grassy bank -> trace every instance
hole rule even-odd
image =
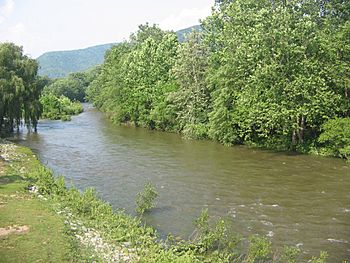
[[[41,165],[29,149],[22,148],[12,144],[0,142],[0,215],[0,262],[83,262],[92,258],[92,253],[80,245],[78,241],[72,236],[70,228],[64,223],[64,219],[58,216],[52,209],[53,201],[41,196],[39,198],[28,191],[28,186],[32,180],[29,175],[33,171]]]
[[[299,262],[299,250],[292,247],[287,247],[282,251],[272,251],[271,242],[264,238],[256,236],[250,237],[248,248],[243,250],[240,238],[235,234],[230,232],[226,222],[220,220],[211,225],[207,212],[203,211],[200,217],[195,221],[196,230],[191,240],[178,240],[170,236],[166,241],[159,242],[155,230],[143,224],[141,218],[132,217],[121,211],[113,211],[112,207],[104,201],[100,200],[93,189],[87,189],[84,193],[74,188],[66,189],[63,178],[54,178],[51,172],[40,163],[29,149],[4,142],[0,142],[0,211],[1,215],[0,222],[1,233],[0,240],[0,262],[155,262],[244,262],[248,263],[259,262]],[[317,263],[326,262],[327,253],[323,253],[318,257],[312,258],[310,262]]]

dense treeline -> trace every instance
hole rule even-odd
[[[85,72],[72,73],[68,75],[68,76],[64,78],[60,78],[52,80],[45,87],[42,94],[52,94],[58,97],[63,96],[67,97],[72,101],[78,101],[83,102],[85,99],[85,92],[90,83],[97,75],[99,71],[99,67],[97,67]]]
[[[118,123],[128,123],[153,129],[179,132],[189,138],[210,138],[225,144],[247,144],[271,148],[309,151],[325,147],[324,153],[331,153],[348,158],[350,151],[349,141],[346,137],[338,138],[333,134],[337,130],[326,122],[341,123],[344,130],[349,131],[350,102],[349,97],[350,73],[350,23],[349,18],[350,2],[337,0],[321,1],[307,1],[237,0],[235,1],[217,1],[210,16],[202,22],[202,33],[194,32],[185,43],[179,43],[173,33],[165,32],[154,26],[144,25],[125,43],[113,47],[107,54],[99,75],[91,84],[88,90],[88,97],[96,106],[109,113],[112,119]],[[323,132],[339,142],[332,142],[319,135]],[[343,149],[342,154],[335,154],[339,143]]]
[[[21,48],[11,43],[2,43],[0,46],[0,132],[10,132],[19,127],[24,122],[28,127],[32,127],[36,130],[38,120],[41,113],[41,105],[39,101],[39,97],[42,89],[45,84],[45,81],[37,76],[38,65],[36,61],[25,56]]]

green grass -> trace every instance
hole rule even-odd
[[[0,160],[0,197],[0,228],[5,228],[11,226],[29,226],[29,231],[25,233],[15,234],[14,233],[0,237],[0,262],[67,262],[83,262],[90,256],[88,251],[82,250],[68,228],[64,223],[63,218],[60,217],[51,209],[52,203],[49,199],[45,201],[35,197],[29,193],[27,189],[28,183],[24,176],[18,172],[18,168],[29,171],[39,162],[28,149],[18,147],[16,150],[19,159],[11,163],[12,167]]]

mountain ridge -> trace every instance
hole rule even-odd
[[[46,52],[41,55],[36,59],[39,64],[39,69],[38,74],[41,76],[47,76],[51,78],[59,78],[64,77],[71,73],[84,71],[103,63],[104,59],[105,52],[109,49],[114,45],[119,43],[109,43],[107,44],[102,44],[85,48],[72,50],[54,51]],[[175,32],[180,42],[184,42],[187,34],[194,30],[201,30],[201,28],[198,24],[184,29],[179,30]]]

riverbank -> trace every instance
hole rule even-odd
[[[29,149],[17,146],[11,143],[0,140],[0,211],[1,215],[0,220],[0,262],[68,262],[89,261],[94,259],[92,251],[80,245],[73,235],[70,228],[65,222],[63,217],[57,215],[52,208],[56,203],[43,195],[35,194],[28,189],[33,179],[30,175],[42,165],[40,163]]]
[[[266,238],[252,237],[247,250],[243,249],[237,236],[229,232],[224,222],[220,220],[211,228],[208,222],[208,217],[205,212],[197,221],[197,229],[194,239],[188,241],[169,238],[166,242],[157,242],[157,234],[153,229],[144,225],[140,218],[135,218],[127,215],[121,211],[113,211],[110,205],[100,200],[93,189],[88,189],[83,193],[74,188],[66,189],[62,178],[54,178],[51,172],[42,165],[28,148],[21,147],[14,144],[2,141],[0,145],[0,183],[1,213],[0,226],[1,230],[0,245],[1,262],[94,262],[234,262],[282,262],[297,262],[299,251],[295,248],[287,248],[282,252],[271,251],[271,244]],[[326,254],[322,253],[320,258],[313,258],[311,262],[325,262]]]
[[[109,206],[96,199],[93,190],[88,190],[83,196],[77,189],[66,189],[62,178],[55,180],[50,171],[43,167],[30,150],[5,141],[0,141],[0,208],[2,216],[0,220],[0,262],[128,262],[132,261],[134,254],[129,242],[119,242],[115,244],[108,242],[99,231],[90,226],[94,226],[92,215],[88,213],[89,208],[96,209],[98,204],[108,210]],[[74,208],[86,216],[79,215]],[[88,207],[94,201],[94,206]]]

